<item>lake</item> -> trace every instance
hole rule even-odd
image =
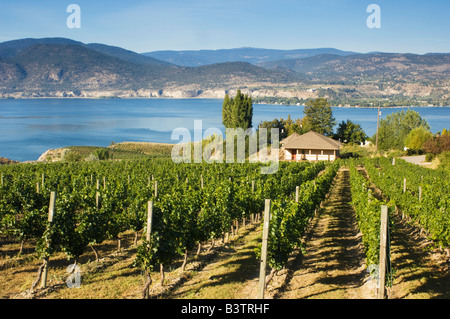
[[[107,146],[113,142],[134,141],[176,143],[179,140],[171,140],[172,131],[176,128],[183,127],[193,132],[195,120],[202,120],[202,130],[213,127],[224,130],[221,116],[222,100],[214,99],[26,99],[22,100],[0,100],[0,156],[20,161],[37,160],[40,155],[49,149],[77,145]],[[371,136],[376,133],[377,110],[369,108],[343,108],[335,107],[332,112],[338,123],[348,119],[361,125],[367,135]],[[290,113],[292,119],[303,117],[303,106],[292,106],[261,104],[254,104],[253,127],[262,121],[278,118],[287,118]],[[440,131],[444,128],[450,129],[450,107],[410,107],[427,120],[431,127],[432,132]],[[389,114],[406,108],[382,109],[382,118]]]

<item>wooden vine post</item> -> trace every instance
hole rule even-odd
[[[100,186],[100,182],[97,178],[96,185],[96,207],[98,210],[99,206],[100,194],[99,190]]]
[[[148,212],[147,221],[146,238],[147,242],[150,242],[150,239],[152,227],[153,209],[153,201],[148,201]]]
[[[252,224],[256,223],[256,220],[255,215],[253,212],[250,217],[251,221]],[[255,180],[252,180],[251,189],[252,195],[255,191]]]
[[[388,209],[387,205],[381,205],[381,220],[380,237],[379,272],[379,282],[378,299],[385,299],[385,290],[386,292],[385,285],[386,270],[387,260],[387,244],[388,232],[387,234],[388,228]]]
[[[54,212],[56,199],[56,193],[57,192],[53,191],[51,193],[49,207],[48,218],[48,222],[51,224],[53,221]],[[49,257],[44,257],[43,270],[42,276],[41,279],[41,288],[46,288],[48,269],[48,267]],[[49,248],[50,246],[51,242],[48,242],[47,244]]]
[[[268,237],[269,233],[270,217],[270,206],[271,202],[270,199],[266,199],[265,202],[264,218],[263,231],[262,242],[260,272],[259,281],[259,285],[257,297],[259,299],[264,299],[264,295],[266,286],[266,277],[267,255]]]
[[[146,236],[146,240],[148,244],[147,249],[150,250],[150,243],[152,227],[153,211],[153,201],[148,201],[148,208],[147,221]],[[149,269],[145,269],[146,282],[144,287],[143,294],[144,299],[148,299],[149,295],[149,288],[152,282]]]

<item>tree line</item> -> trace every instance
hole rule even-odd
[[[271,143],[270,129],[278,127],[280,140],[294,133],[303,134],[311,130],[344,143],[360,143],[368,140],[377,145],[379,151],[398,150],[407,150],[409,154],[417,154],[428,153],[434,156],[450,150],[450,135],[447,130],[433,134],[428,123],[418,112],[410,110],[394,112],[379,120],[378,139],[375,133],[371,138],[365,133],[360,124],[354,122],[348,119],[338,124],[333,115],[332,107],[327,99],[322,97],[307,100],[304,106],[304,116],[294,119],[289,115],[287,119],[281,118],[260,122],[255,129],[268,128],[268,142]],[[253,127],[252,122],[253,111],[252,98],[238,90],[236,97],[232,98],[227,94],[223,102],[222,115],[223,123],[226,128],[241,128],[245,130]]]
[[[282,139],[294,133],[303,134],[311,130],[344,142],[363,142],[368,138],[361,126],[349,120],[343,121],[339,124],[336,132],[334,134],[333,129],[336,124],[336,120],[333,116],[332,108],[327,99],[323,98],[311,99],[306,101],[304,109],[304,118],[291,119],[290,114],[287,119],[274,119],[270,121],[264,121],[258,124],[258,128],[265,128],[269,129],[274,128],[278,128],[280,138]],[[249,113],[247,112],[248,106],[243,98],[238,96],[233,100],[226,96],[224,101],[223,114],[223,123],[225,127],[241,127],[245,129],[249,127],[246,122],[241,120],[245,125],[235,126],[240,120],[230,121],[229,109],[242,113],[235,118],[243,118],[251,120],[247,117]],[[236,101],[242,101],[240,107],[235,106]],[[270,131],[268,138],[270,142]],[[234,105],[231,109],[229,105]]]

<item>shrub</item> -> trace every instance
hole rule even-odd
[[[428,153],[439,154],[443,152],[450,151],[450,134],[447,134],[443,135],[437,136],[427,140],[423,145],[423,149]]]
[[[109,159],[110,155],[108,150],[103,148],[99,148],[94,151],[93,154],[95,156],[100,160],[105,160]]]
[[[438,169],[441,169],[450,173],[450,151],[447,151],[443,152],[437,156],[439,160],[440,164],[439,163]]]
[[[418,127],[411,130],[406,137],[404,143],[407,148],[415,150],[419,150],[423,147],[424,142],[433,137],[433,135],[429,130],[424,127]]]
[[[431,162],[435,157],[435,155],[431,153],[427,153],[425,157],[425,161],[427,162]]]
[[[424,154],[424,151],[420,149],[407,149],[406,151],[406,155],[409,156],[416,155],[420,155]]]
[[[64,152],[62,155],[62,160],[66,162],[78,162],[83,160],[83,159],[82,155],[73,151],[67,151],[69,152]]]
[[[98,161],[100,159],[97,156],[92,153],[84,159],[86,160],[84,161],[90,162],[94,161]]]

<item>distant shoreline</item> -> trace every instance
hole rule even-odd
[[[0,165],[15,164],[46,163],[63,161],[64,153],[69,152],[73,152],[85,158],[96,150],[101,149],[107,149],[112,154],[116,154],[114,159],[119,160],[124,160],[132,158],[142,158],[146,156],[154,156],[159,157],[163,156],[170,157],[172,148],[177,143],[130,141],[123,141],[106,146],[80,145],[75,145],[49,149],[44,152],[35,160],[31,160],[19,161],[4,157],[0,157]]]
[[[65,100],[63,99],[72,100],[147,100],[189,100],[223,100],[220,98],[194,97],[76,97],[70,96],[72,97],[22,97],[18,98],[10,97],[5,97],[7,98],[0,97],[0,101],[11,100],[46,100],[44,99],[53,100]],[[441,107],[443,108],[450,107],[450,105],[439,106],[431,105],[425,106],[395,106],[379,107],[382,109],[393,108],[391,109],[400,108],[426,108]],[[274,103],[260,102],[253,102],[253,105],[266,105],[299,106],[303,106],[305,105],[299,104]],[[332,107],[337,108],[348,108],[365,109],[369,109],[378,108],[378,106],[342,106],[332,105]]]
[[[435,107],[443,108],[450,107],[448,106],[389,106],[387,107],[380,107],[380,109],[395,108],[437,108]],[[373,107],[365,106],[337,106],[333,105],[330,107],[337,108],[343,108],[362,109],[374,109],[379,108],[376,106],[371,106]],[[253,103],[255,106],[255,104],[268,105],[274,105],[293,106],[304,106],[304,105],[284,104],[280,103],[276,104],[266,103]]]

